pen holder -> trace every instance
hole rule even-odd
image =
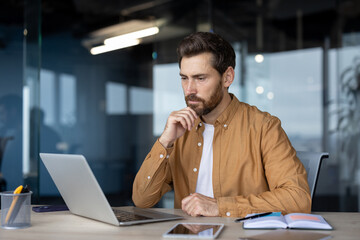
[[[14,193],[9,191],[0,193],[1,197],[1,227],[7,229],[16,229],[29,227],[31,223],[31,196],[32,192],[31,191],[27,193],[13,194]]]

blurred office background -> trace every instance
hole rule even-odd
[[[39,158],[38,152],[84,154],[112,206],[131,205],[132,181],[144,158],[163,129],[167,116],[171,111],[185,106],[179,78],[176,51],[177,44],[184,36],[196,31],[215,31],[232,43],[237,55],[236,78],[229,90],[241,100],[279,117],[292,143],[297,150],[330,152],[330,158],[323,162],[312,210],[325,211],[358,211],[360,205],[360,1],[356,0],[181,0],[65,0],[61,1],[41,0],[5,0],[0,2],[0,141],[1,189],[13,190],[16,186],[25,183],[30,184],[33,191],[33,203],[49,204],[62,202],[61,197]],[[157,34],[140,39],[139,44],[95,55],[90,52],[92,48],[103,45],[106,38],[149,27],[158,27]],[[171,207],[171,193],[158,205]]]

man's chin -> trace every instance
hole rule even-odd
[[[188,104],[188,108],[189,107],[195,111],[198,116],[202,116],[203,114],[203,108],[201,108],[197,105]]]

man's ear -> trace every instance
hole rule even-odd
[[[224,87],[228,88],[232,83],[234,79],[234,75],[235,75],[233,67],[229,66],[226,71],[225,71],[223,75]]]

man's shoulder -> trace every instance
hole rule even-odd
[[[253,105],[247,104],[249,103],[241,102],[239,100],[238,104],[239,106],[237,112],[237,117],[243,120],[247,120],[249,123],[258,124],[263,124],[272,121],[278,121],[280,120],[276,117],[265,111],[260,110],[259,108]]]

